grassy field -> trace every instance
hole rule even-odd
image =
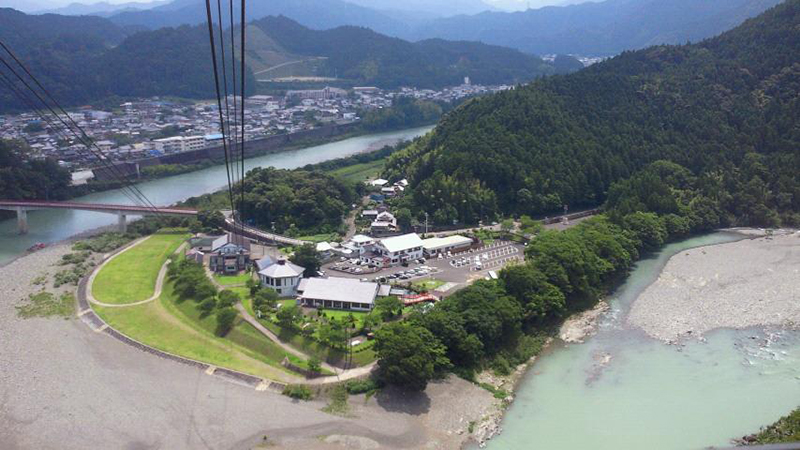
[[[247,273],[239,275],[214,275],[215,280],[222,286],[227,286],[244,285],[247,281],[247,280],[252,278],[252,274]]]
[[[101,302],[111,304],[123,304],[134,303],[149,299],[154,293],[155,287],[158,274],[163,264],[188,236],[183,234],[155,234],[115,258],[102,268],[95,278],[92,290],[94,297]]]
[[[363,182],[378,175],[384,168],[386,163],[386,159],[381,159],[375,161],[343,167],[330,172],[331,175],[338,177],[346,181],[355,182]]]
[[[211,316],[201,319],[192,301],[176,302],[171,285],[167,283],[163,294],[158,301],[136,306],[121,308],[107,308],[95,306],[96,312],[111,326],[126,335],[143,343],[164,351],[207,363],[277,380],[290,381],[294,377],[279,364],[285,355],[282,350],[240,318],[233,330],[224,339],[214,335],[215,318]]]
[[[441,280],[433,279],[428,279],[426,280],[422,280],[412,283],[413,286],[426,290],[430,291],[435,289],[445,284],[445,282]]]

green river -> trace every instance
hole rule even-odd
[[[16,219],[0,221],[0,265],[10,261],[38,242],[49,243],[57,242],[83,232],[116,223],[116,216],[108,214],[65,210],[44,210],[29,212],[30,233],[20,237],[16,231]],[[290,169],[378,149],[386,145],[392,145],[402,140],[409,140],[425,134],[434,127],[427,126],[393,132],[361,136],[327,144],[272,154],[246,160],[247,169],[270,166]],[[167,206],[191,197],[219,190],[228,183],[224,164],[202,170],[138,184],[139,189],[157,206]],[[117,204],[132,204],[131,200],[118,190],[112,190],[73,199],[77,202]]]
[[[489,450],[528,450],[532,449],[575,450],[688,450],[730,446],[730,439],[754,432],[800,406],[800,333],[775,330],[718,330],[707,335],[707,342],[692,342],[681,348],[656,341],[625,325],[625,317],[631,304],[645,288],[655,280],[671,256],[688,248],[734,241],[741,237],[726,233],[715,233],[666,246],[660,253],[640,261],[625,283],[610,296],[611,311],[601,320],[598,333],[584,344],[554,345],[532,366],[522,382],[502,424],[503,432],[486,445]]]

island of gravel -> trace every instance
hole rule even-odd
[[[763,326],[778,326],[793,329],[800,326],[800,231],[782,230],[767,234],[762,231],[752,230],[746,232],[750,238],[735,242],[691,249],[680,253],[671,258],[657,280],[642,293],[632,306],[626,322],[640,328],[652,337],[670,343],[676,343],[689,338],[703,339],[702,335],[717,328],[732,328],[739,329]]]

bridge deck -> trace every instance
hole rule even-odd
[[[101,212],[118,213],[128,213],[132,215],[141,214],[156,214],[191,216],[197,215],[198,211],[194,210],[170,207],[159,207],[154,210],[148,207],[128,205],[100,204],[72,202],[29,201],[4,200],[0,200],[0,209],[9,209],[13,210],[18,208],[39,209],[68,209]]]

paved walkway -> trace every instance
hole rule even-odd
[[[378,363],[374,362],[366,366],[349,369],[341,369],[322,361],[320,367],[337,375],[320,377],[308,381],[307,384],[321,384],[334,383],[360,377],[370,373]],[[276,334],[267,328],[254,317],[250,314],[240,301],[235,307],[245,320],[263,335],[271,340],[282,349],[286,352],[305,360],[311,359],[309,355],[297,349],[281,340]],[[206,267],[206,273],[208,277],[217,288],[224,289],[231,287],[220,284],[211,271]]]

